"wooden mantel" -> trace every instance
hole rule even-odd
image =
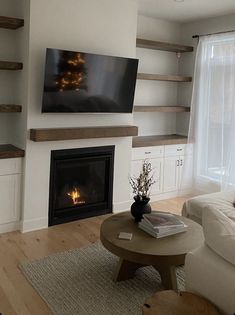
[[[121,137],[138,136],[138,127],[130,125],[123,125],[119,126],[100,126],[86,127],[64,128],[59,128],[37,129],[30,129],[30,140],[37,142],[48,141],[68,140],[81,139],[101,138],[114,137]]]

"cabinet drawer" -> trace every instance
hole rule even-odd
[[[179,144],[181,145],[165,145],[165,156],[169,156],[184,155],[185,145],[183,144]]]
[[[20,158],[13,158],[11,159],[0,159],[0,175],[4,175],[17,174],[21,173],[22,169],[22,159]]]
[[[132,160],[146,159],[150,158],[163,157],[164,150],[164,146],[152,146],[150,147],[133,148],[132,151]]]

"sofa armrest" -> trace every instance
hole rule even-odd
[[[186,290],[199,294],[206,298],[218,307],[225,315],[233,315],[235,312],[235,266],[226,261],[210,249],[207,245],[203,245],[203,246],[187,254],[185,263],[186,279]]]
[[[189,201],[184,202],[181,212],[182,216],[186,217],[200,224],[201,226],[202,224],[202,219],[200,217],[196,216],[190,212],[192,211],[188,210],[192,208],[190,208],[191,206],[191,199],[187,200]]]

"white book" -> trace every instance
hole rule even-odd
[[[173,226],[161,228],[160,229],[156,228],[155,228],[145,220],[143,218],[139,224],[141,224],[141,226],[143,226],[149,229],[158,234],[171,232],[175,231],[180,230],[183,228],[184,228],[185,224],[183,223],[182,225],[178,226]]]
[[[187,229],[187,226],[184,222],[182,226],[178,226],[173,228],[173,227],[169,229],[164,229],[159,231],[156,229],[155,229],[147,224],[143,219],[140,223],[139,221],[139,226],[143,227],[153,232],[158,235],[164,234],[167,233],[167,234],[170,233],[174,233],[178,231],[183,231]]]
[[[141,224],[141,221],[139,224],[139,228],[146,232],[152,236],[156,238],[160,238],[168,236],[173,235],[187,231],[187,225],[183,225],[185,226],[174,230],[164,231],[166,232],[161,232],[159,233],[150,228],[146,227],[146,225]]]
[[[143,215],[143,220],[154,229],[155,229],[160,232],[162,230],[167,231],[165,230],[174,229],[177,227],[183,227],[184,225],[183,221],[182,221],[176,216],[174,214],[161,212],[154,212],[152,213]]]

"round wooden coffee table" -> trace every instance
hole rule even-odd
[[[114,254],[121,258],[114,274],[114,280],[119,281],[126,280],[133,277],[137,269],[144,266],[151,265],[157,269],[161,276],[163,286],[167,289],[177,289],[177,284],[175,271],[175,267],[184,264],[186,254],[190,251],[198,247],[203,244],[204,238],[202,228],[200,225],[193,221],[184,217],[179,217],[183,222],[188,225],[188,230],[182,233],[158,239],[156,239],[140,229],[129,212],[125,212],[120,214],[114,215],[106,219],[101,225],[100,238],[104,247]],[[125,232],[133,234],[132,240],[122,240],[118,239],[119,232]]]

